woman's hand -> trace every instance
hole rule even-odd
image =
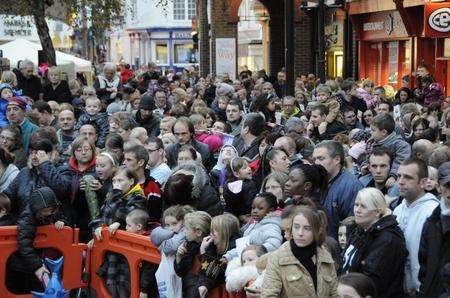
[[[63,221],[58,221],[54,224],[56,229],[58,230],[62,230],[65,224]]]
[[[201,286],[198,288],[199,294],[199,296],[202,298],[208,297],[207,296],[208,289],[204,286]]]
[[[213,240],[212,236],[206,236],[208,237],[204,237],[201,244],[200,249],[200,254],[204,254],[206,251],[206,250],[210,244]]]
[[[146,293],[140,292],[139,297],[140,298],[147,298],[148,296],[148,294]]]
[[[86,189],[86,183],[84,179],[80,179],[79,185],[79,189],[83,191],[87,190]]]
[[[114,224],[109,225],[109,227],[108,228],[111,235],[114,235],[116,231],[117,231],[120,226],[120,223],[116,222],[112,223]]]
[[[50,160],[50,159],[47,153],[43,150],[38,150],[36,154],[36,158],[38,161],[39,165],[43,164],[45,162]]]
[[[246,293],[246,297],[249,298],[259,298],[261,294],[261,290],[256,288],[244,288],[244,289]]]

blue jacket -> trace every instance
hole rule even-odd
[[[9,101],[3,98],[0,98],[0,127],[2,128],[8,125],[9,123],[6,117],[6,107],[8,102]]]
[[[395,183],[393,186],[387,189],[382,190],[383,194],[387,195],[393,198],[394,198],[399,196],[399,189],[397,184]],[[374,181],[373,182],[373,177],[371,173],[367,173],[369,174],[359,177],[359,181],[363,184],[364,187],[375,187],[373,186],[372,186]]]
[[[338,236],[339,223],[346,218],[353,215],[353,211],[355,199],[358,191],[364,187],[357,179],[356,177],[346,170],[342,170],[339,174],[329,182],[329,186],[327,191],[322,198],[322,204],[328,217],[328,235],[336,239]]]
[[[23,149],[26,156],[28,156],[29,142],[32,134],[38,130],[38,126],[34,124],[27,118],[25,118],[21,125],[20,124],[22,131],[22,139]]]

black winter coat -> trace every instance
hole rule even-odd
[[[49,101],[55,101],[59,103],[68,102],[66,103],[71,103],[72,101],[72,95],[69,87],[67,81],[63,80],[62,79],[58,86],[54,90],[51,84],[48,84],[44,86],[43,91],[43,99],[48,102]]]
[[[20,214],[24,211],[29,199],[31,192],[35,189],[47,186],[51,187],[40,173],[39,175],[36,168],[31,168],[26,167],[22,168],[16,177],[4,192],[10,199],[12,204],[11,213],[13,217],[18,218]],[[62,202],[67,193],[65,189],[54,189],[52,188],[59,200]]]
[[[445,264],[450,263],[450,216],[441,216],[441,208],[439,205],[433,212],[431,216],[427,219],[423,227],[419,250],[419,262],[420,266],[419,277],[421,284],[419,292],[419,297],[440,297],[440,295],[444,293],[444,289],[442,285],[442,280],[441,271]]]
[[[16,75],[18,83],[17,88],[18,90],[22,90],[22,95],[28,96],[30,97],[35,101],[39,100],[39,95],[42,91],[42,86],[40,78],[37,76],[33,75],[29,78],[25,78],[22,74],[20,70],[16,69],[12,70]]]
[[[182,289],[183,293],[182,297],[189,298],[198,298],[199,296],[198,288],[199,274],[199,269],[194,267],[197,260],[199,263],[200,244],[194,241],[190,241],[186,242],[186,252],[178,263],[174,260],[174,268],[175,272],[178,276],[182,278]]]
[[[96,145],[96,146],[100,148],[104,148],[105,144],[106,138],[109,132],[109,128],[108,115],[105,113],[100,113],[93,116],[91,116],[85,112],[80,117],[76,125],[75,126],[74,130],[77,131],[84,125],[87,124],[95,125],[98,129],[98,139]]]
[[[147,210],[147,204],[146,199],[143,195],[142,189],[139,187],[140,191],[131,191],[128,195],[123,195],[121,190],[114,189],[110,198],[107,198],[100,209],[100,215],[95,219],[90,224],[94,229],[102,225],[110,225],[115,222],[120,223],[120,229],[125,229],[126,225],[126,217],[132,210],[136,209],[140,209]]]
[[[42,200],[37,200],[27,203],[17,222],[18,232],[18,252],[13,255],[11,261],[11,267],[15,270],[25,272],[34,272],[43,265],[42,256],[41,258],[39,251],[34,248],[34,242],[36,234],[36,227],[44,225],[53,224],[57,221],[62,221],[68,224],[63,214],[60,209],[50,217],[45,219],[45,222],[39,220],[35,218],[36,213],[41,209],[52,206],[56,206],[60,205],[59,201],[54,197],[48,196],[43,196]]]
[[[224,184],[223,192],[223,196],[227,207],[229,212],[238,217],[242,215],[246,215],[251,213],[251,209],[252,203],[254,198],[258,192],[258,190],[254,182],[251,180],[245,179],[242,184],[242,190],[238,193],[234,193],[230,190],[228,186],[228,182]]]
[[[41,172],[41,176],[46,185],[53,189],[57,193],[61,193],[65,194],[61,198],[61,202],[63,206],[64,213],[67,217],[68,221],[75,227],[80,228],[80,242],[89,241],[91,234],[88,228],[88,225],[91,219],[84,191],[80,191],[79,186],[81,178],[85,175],[91,175],[95,176],[95,158],[91,163],[89,167],[83,172],[79,171],[75,159],[71,157],[68,165],[64,165],[58,168],[49,162],[46,162],[40,165]]]
[[[394,216],[389,215],[382,218],[375,223],[366,231],[359,227],[357,227],[351,232],[348,245],[344,255],[343,273],[356,272],[365,274],[373,280],[377,289],[379,297],[394,298],[399,297],[403,297],[403,288],[404,270],[406,259],[408,254],[403,234]]]
[[[141,117],[140,110],[138,110],[135,115],[135,120],[139,125],[140,126],[146,129],[148,136],[152,136],[155,137],[159,135],[160,133],[160,119],[152,113],[150,119],[144,120]]]

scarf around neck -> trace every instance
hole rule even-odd
[[[315,290],[317,291],[317,267],[312,258],[316,255],[317,248],[315,242],[314,242],[309,245],[304,247],[300,247],[296,245],[293,239],[291,239],[290,244],[291,250],[293,254],[306,269],[310,275],[313,281]]]

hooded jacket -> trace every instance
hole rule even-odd
[[[450,262],[450,215],[443,215],[442,208],[443,203],[441,198],[440,206],[435,209],[430,217],[426,221],[423,228],[420,245],[419,254],[419,259],[420,267],[419,276],[420,286],[419,297],[443,297],[441,296],[445,291],[443,285],[442,269],[446,264]]]
[[[211,186],[210,179],[203,166],[195,162],[188,162],[174,168],[171,176],[165,185],[163,196],[163,201],[169,206],[180,204],[188,204],[200,211],[204,211],[208,213],[212,216],[215,216],[223,213],[223,208],[216,190]],[[188,181],[184,181],[186,185],[180,186],[180,189],[172,189],[172,176],[178,173],[177,172],[191,176]]]
[[[143,120],[141,114],[140,110],[141,109],[137,110],[135,114],[134,113],[135,120],[139,125],[140,126],[146,129],[148,136],[152,136],[157,137],[160,133],[160,119],[152,113],[149,119]]]
[[[438,199],[432,193],[426,193],[421,197],[417,199],[417,200],[410,204],[405,200],[398,206],[394,209],[393,213],[397,218],[400,227],[404,234],[407,248],[409,253],[405,268],[405,288],[409,291],[418,291],[420,284],[418,277],[420,267],[418,258],[419,248],[422,231],[423,226],[426,220],[432,213],[439,203]]]
[[[371,278],[374,281],[379,297],[403,297],[404,266],[408,254],[403,233],[399,227],[395,217],[390,214],[381,218],[366,231],[359,227],[354,228],[349,237],[348,245],[344,253],[344,259],[343,272],[359,272]]]
[[[8,187],[18,174],[19,173],[19,169],[13,164],[10,164],[5,170],[5,171],[1,177],[0,175],[0,192],[2,192]]]
[[[55,193],[48,187],[41,187],[43,188],[38,188],[31,193],[30,199],[20,216],[17,222],[18,230],[18,253],[12,257],[12,267],[16,270],[27,272],[33,272],[42,266],[42,259],[39,255],[33,244],[35,239],[37,226],[52,224],[59,220],[66,222],[64,217],[59,209],[51,216],[44,219],[40,219],[35,216],[39,210],[49,207],[59,207],[60,203],[56,197]]]

